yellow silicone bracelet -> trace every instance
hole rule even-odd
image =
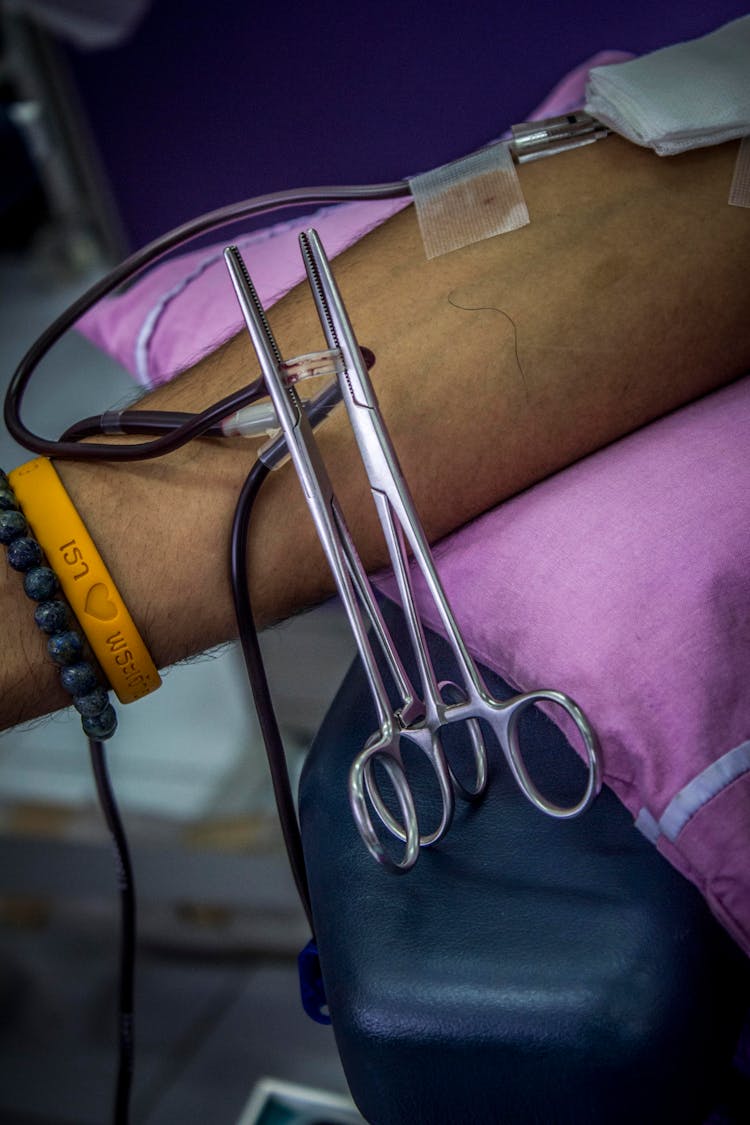
[[[100,555],[51,462],[45,458],[37,458],[10,472],[8,477],[26,519],[61,587],[92,649],[120,702],[128,703],[139,699],[160,687],[161,679],[150,655]]]

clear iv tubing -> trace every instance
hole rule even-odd
[[[134,445],[99,443],[82,445],[72,441],[56,441],[43,438],[27,428],[20,418],[23,397],[33,373],[41,360],[65,332],[99,300],[171,251],[200,236],[220,227],[275,210],[294,206],[407,197],[411,192],[407,180],[389,183],[330,187],[312,187],[273,193],[232,204],[204,214],[170,231],[134,253],[92,286],[48,326],[22,359],[10,382],[5,400],[4,417],[9,434],[20,444],[34,453],[59,459],[129,461],[148,459],[168,453],[200,434],[209,426],[250,402],[261,392],[260,380],[241,391],[227,397],[201,413],[192,416],[177,428],[150,441]]]

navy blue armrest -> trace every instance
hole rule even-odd
[[[721,1090],[750,992],[747,962],[710,914],[698,891],[673,869],[633,827],[631,816],[608,789],[586,815],[571,822],[552,821],[524,801],[503,762],[494,753],[489,791],[480,805],[460,805],[451,832],[436,848],[425,850],[411,873],[394,878],[374,863],[359,840],[347,805],[346,782],[350,761],[375,727],[365,679],[356,665],[347,677],[311,751],[301,783],[301,820],[323,976],[338,1046],[354,1098],[372,1125],[562,1122],[583,1125],[703,1122]],[[561,733],[539,713],[522,732],[534,777],[561,797],[573,797],[581,776]],[[440,676],[449,674],[444,644],[434,638]],[[498,696],[510,691],[498,678],[486,672],[487,683]],[[394,633],[404,635],[400,612],[387,610]]]

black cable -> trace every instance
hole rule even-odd
[[[273,706],[254,619],[248,585],[248,568],[247,547],[249,523],[254,503],[263,482],[269,474],[269,466],[257,460],[247,477],[240,494],[232,527],[230,547],[230,569],[232,590],[241,645],[267,756],[283,836],[294,880],[312,931],[312,913],[301,839],[281,735]]]
[[[284,748],[262,659],[249,591],[248,532],[253,507],[261,486],[271,470],[280,464],[287,452],[285,439],[280,435],[264,449],[245,481],[235,510],[230,541],[230,578],[240,641],[268,761],[283,838],[294,880],[313,935],[314,931],[312,911],[301,838],[294,799],[291,789]],[[341,397],[341,390],[337,382],[333,382],[316,396],[306,407],[307,418],[313,428],[325,419]],[[363,350],[369,368],[375,363],[375,356],[367,349]]]
[[[280,435],[264,450],[248,476],[239,497],[233,522],[230,549],[230,573],[239,635],[266,751],[282,833],[295,883],[312,932],[312,914],[301,839],[283,744],[262,659],[248,588],[247,536],[253,505],[263,481],[286,454],[285,440]],[[134,990],[136,935],[136,905],[134,880],[127,839],[108,774],[104,746],[100,741],[89,740],[91,763],[101,809],[114,843],[121,903],[121,927],[118,1014],[118,1069],[113,1120],[113,1125],[127,1125],[134,1064]],[[317,426],[340,399],[340,387],[333,381],[306,406],[310,425]],[[185,427],[184,417],[193,421],[201,416],[179,415],[166,412],[152,412],[145,424],[160,428],[168,434]],[[101,432],[102,421],[100,417],[82,420],[69,429],[68,436]],[[244,393],[246,397],[255,388],[255,398],[264,387],[256,383]],[[370,367],[375,361],[374,355],[366,349],[366,361]],[[224,400],[212,409],[221,408],[221,418],[227,413]],[[133,422],[139,424],[138,411]]]
[[[312,933],[312,913],[301,839],[283,744],[263,662],[249,594],[247,546],[249,524],[255,499],[270,470],[269,464],[258,459],[250,472],[240,493],[233,522],[230,549],[231,582],[240,639],[268,761],[282,833],[295,884]],[[91,763],[101,810],[114,843],[121,908],[120,960],[118,1003],[118,1071],[112,1125],[127,1125],[134,1066],[134,991],[136,936],[136,906],[134,878],[127,839],[109,778],[103,742],[89,740]],[[319,396],[316,404],[318,417],[326,416],[339,396],[335,383]],[[270,462],[283,453],[283,439],[274,443],[269,454]]]
[[[213,425],[239,409],[254,402],[267,393],[262,378],[257,378],[248,386],[225,397],[200,413],[186,415],[187,420],[174,427],[170,425],[154,440],[135,445],[93,444],[79,444],[74,441],[50,441],[38,438],[23,427],[23,444],[38,454],[61,459],[123,461],[136,461],[150,459],[170,453],[194,438],[201,436]],[[10,390],[6,399],[6,414],[9,406]]]
[[[74,444],[51,441],[33,433],[21,420],[20,413],[24,395],[32,375],[41,360],[66,331],[99,300],[174,249],[214,229],[256,215],[264,214],[281,208],[313,203],[322,204],[353,200],[398,198],[411,194],[407,181],[397,181],[392,183],[350,186],[301,188],[286,192],[279,192],[239,202],[202,215],[172,230],[134,253],[91,287],[52,322],[38,338],[20,362],[10,382],[5,400],[4,418],[9,433],[20,445],[41,455],[60,458],[124,460],[138,459],[131,454],[123,455],[124,450],[138,450],[141,457],[153,457],[177,447],[170,444],[169,435],[138,447],[125,447],[108,444],[82,446],[77,452]],[[196,435],[193,431],[184,440]]]
[[[89,739],[90,758],[100,805],[114,844],[121,909],[120,957],[118,1001],[118,1070],[113,1117],[113,1125],[127,1125],[134,1064],[134,994],[136,927],[136,905],[134,879],[127,840],[109,777],[103,742]]]
[[[64,442],[78,442],[85,438],[106,432],[111,436],[115,431],[115,425],[119,434],[156,436],[173,432],[196,415],[182,412],[143,411],[129,410],[113,416],[111,428],[104,430],[102,415],[89,416],[74,423],[65,431],[60,440]],[[200,433],[201,437],[221,437],[225,436],[219,423],[214,423]]]

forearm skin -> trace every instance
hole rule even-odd
[[[745,288],[750,252],[750,211],[726,204],[737,147],[733,144],[664,159],[614,138],[519,169],[531,217],[530,226],[426,262],[412,208],[401,213],[340,256],[333,267],[360,341],[377,355],[372,379],[429,539],[436,540],[496,503],[658,416],[750,370],[750,321]],[[58,462],[58,468],[160,667],[235,635],[228,576],[228,532],[239,489],[256,453],[252,442],[201,440],[157,462],[117,464]],[[263,486],[251,527],[250,582],[260,626],[276,621],[329,595],[333,586],[293,471],[288,465]],[[2,728],[66,704],[17,574],[0,574],[0,597],[6,626],[0,704]],[[317,431],[325,459],[367,567],[382,565],[386,551],[342,408]],[[198,409],[247,382],[258,371],[248,338],[242,334],[145,401],[149,408]],[[300,286],[271,310],[270,319],[285,356],[323,346],[310,293]]]

